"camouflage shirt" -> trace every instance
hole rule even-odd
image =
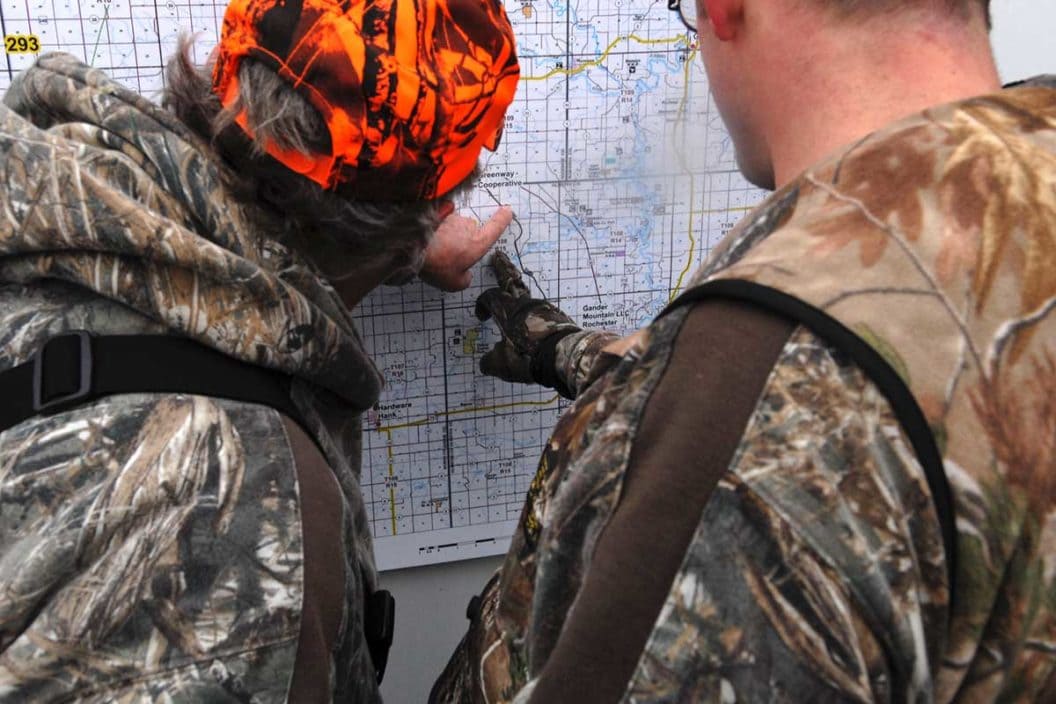
[[[951,584],[937,508],[920,457],[886,394],[841,350],[807,326],[796,330],[777,359],[735,452],[709,499],[622,698],[624,702],[735,701],[821,702],[1038,701],[1050,695],[1056,663],[1056,484],[1056,119],[1056,81],[1042,79],[1022,88],[935,109],[882,130],[802,175],[744,219],[690,285],[726,297],[739,288],[785,296],[854,333],[908,388],[948,478],[956,520]],[[433,693],[440,702],[527,702],[576,605],[597,545],[618,504],[641,419],[665,371],[688,309],[680,307],[640,332],[619,361],[594,376],[560,421],[545,451],[505,564],[484,592],[478,614]]]
[[[0,434],[0,701],[284,701],[293,672],[304,594],[304,539],[290,444],[277,411],[249,404],[173,394],[130,394],[23,423]],[[187,337],[237,359],[293,375],[293,397],[342,490],[343,524],[331,527],[344,543],[342,625],[328,667],[336,698],[364,702],[379,698],[362,630],[363,593],[376,587],[371,541],[359,485],[360,413],[376,401],[381,382],[340,299],[311,266],[253,226],[253,218],[225,189],[223,171],[203,144],[171,115],[67,55],[46,55],[13,82],[0,110],[0,370],[24,363],[47,337],[76,328],[99,334],[171,334]]]

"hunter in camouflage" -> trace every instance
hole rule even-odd
[[[1056,80],[1047,77],[1004,92],[933,109],[874,134],[847,153],[811,169],[761,207],[783,203],[778,227],[721,271],[702,271],[692,286],[737,279],[792,294],[842,323],[878,352],[911,390],[934,436],[953,495],[957,523],[954,601],[948,604],[939,539],[920,520],[904,481],[887,480],[873,498],[848,496],[846,478],[825,481],[844,495],[839,503],[792,498],[796,478],[763,472],[770,463],[742,456],[744,475],[752,468],[752,490],[780,507],[784,517],[839,510],[854,519],[847,533],[862,536],[863,552],[841,555],[847,546],[830,545],[814,526],[797,526],[824,557],[846,575],[885,574],[890,594],[880,598],[880,583],[859,576],[849,581],[853,595],[871,614],[892,613],[904,618],[899,640],[881,644],[885,653],[905,653],[904,676],[909,699],[966,700],[1038,699],[1056,667],[1056,580],[1050,569],[1056,496],[1056,258]],[[899,545],[885,534],[893,522],[918,542]],[[877,497],[904,496],[905,507],[876,505]],[[855,271],[855,276],[836,278],[833,272]],[[864,659],[862,673],[879,668]],[[908,572],[903,567],[910,558],[918,565]]]
[[[242,403],[169,395],[129,395],[20,424],[0,435],[2,638],[0,698],[16,701],[79,698],[86,701],[198,700],[248,696],[282,702],[291,681],[300,628],[304,577],[299,495],[286,428],[276,411]],[[377,586],[370,537],[358,483],[358,414],[373,404],[382,386],[342,303],[306,262],[250,225],[243,208],[229,195],[208,149],[171,115],[68,56],[52,54],[15,79],[0,109],[0,148],[4,174],[0,238],[0,367],[14,367],[55,334],[80,328],[98,334],[182,334],[236,358],[286,371],[296,379],[294,394],[342,489],[346,621],[359,620],[364,591]],[[345,627],[331,664],[336,691],[362,702],[377,699],[377,686],[361,629]]]
[[[614,684],[615,700],[578,689],[579,701],[670,702],[704,701],[853,702],[1050,701],[1056,690],[1056,574],[1052,571],[1056,519],[1056,79],[1039,79],[1020,87],[927,110],[872,133],[794,177],[735,228],[687,288],[704,304],[731,299],[779,311],[788,328],[726,463],[720,470],[626,678]],[[633,490],[628,481],[643,452],[644,426],[667,375],[692,383],[694,369],[678,351],[678,338],[691,332],[694,305],[678,305],[618,346],[608,334],[572,330],[564,319],[560,339],[603,340],[608,345],[575,367],[586,372],[569,379],[556,347],[547,352],[557,367],[530,378],[555,378],[579,393],[546,447],[505,563],[474,606],[470,629],[433,690],[433,702],[571,702],[576,670],[611,655],[599,642],[565,643],[590,617],[615,623],[590,632],[618,633],[623,612],[596,607],[586,599],[606,541]],[[917,447],[891,395],[826,333],[837,328],[850,332],[910,394],[948,480],[957,530],[947,555],[938,501]],[[624,567],[625,581],[611,581],[600,598],[616,603],[638,578]],[[787,321],[793,310],[810,310],[811,325]],[[712,330],[711,345],[737,348]],[[711,418],[700,416],[697,431],[707,435]]]

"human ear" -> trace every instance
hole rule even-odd
[[[735,38],[743,21],[744,13],[743,0],[698,0],[698,7],[702,12],[702,16],[706,21],[708,30],[720,41],[729,41]],[[704,30],[703,26],[699,29]]]

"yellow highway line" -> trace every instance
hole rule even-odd
[[[688,235],[690,244],[686,262],[670,295],[669,302],[674,300],[681,288],[685,277],[691,268],[695,252],[696,242],[694,230],[694,224],[697,214],[694,209],[696,198],[696,179],[693,173],[689,172],[690,182],[690,206]],[[696,48],[686,58],[684,69],[684,84],[683,93],[676,119],[676,124],[685,122],[685,113],[688,101],[691,67],[696,55]],[[688,172],[689,170],[683,162],[684,169]]]
[[[697,214],[693,211],[693,206],[696,196],[696,182],[695,175],[689,174],[690,182],[690,210],[688,236],[690,244],[686,262],[670,295],[669,303],[675,299],[682,287],[684,279],[692,266],[694,254],[695,254],[696,240],[694,234],[694,221]]]
[[[527,401],[483,407],[461,409],[445,412],[444,416],[458,415],[479,412],[485,412],[501,410],[518,407],[545,407],[557,402],[561,397],[556,395],[545,401]]]
[[[616,48],[619,44],[625,41],[632,41],[645,45],[656,45],[673,44],[681,42],[688,42],[688,34],[682,34],[675,37],[659,39],[647,39],[634,34],[617,37],[597,59],[579,65],[573,68],[556,68],[541,76],[522,76],[521,81],[544,81],[557,76],[572,76],[592,68],[600,66]]]
[[[388,475],[390,479],[395,479],[394,464],[394,453],[392,443],[392,431],[414,427],[419,427],[438,418],[478,412],[487,412],[519,407],[545,407],[557,402],[560,396],[556,395],[546,401],[527,401],[483,407],[477,407],[447,411],[404,424],[377,428],[373,430],[386,434],[387,440],[388,466]],[[397,517],[395,505],[395,493],[394,486],[391,482],[389,488],[392,535],[397,535]]]
[[[389,490],[390,498],[391,527],[393,536],[397,535],[397,518],[395,506],[395,495],[394,484],[390,482]],[[391,431],[386,432],[388,440],[388,470],[389,478],[394,480],[394,452],[393,452]]]
[[[480,412],[488,412],[520,407],[543,407],[551,405],[559,400],[560,396],[556,395],[546,401],[526,401],[490,406],[465,408],[439,412],[423,418],[403,424],[376,428],[376,432],[386,432],[420,426],[438,419],[438,418]]]

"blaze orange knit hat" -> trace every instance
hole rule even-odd
[[[261,145],[277,161],[328,189],[338,190],[358,199],[387,201],[435,199],[451,191],[474,170],[482,147],[497,148],[508,106],[512,103],[519,77],[513,30],[500,0],[233,0],[226,10],[212,86],[226,108],[239,96],[238,71],[240,62],[248,56],[272,67],[320,112],[330,131],[332,153],[307,155],[269,143]],[[252,137],[244,111],[235,121]]]

